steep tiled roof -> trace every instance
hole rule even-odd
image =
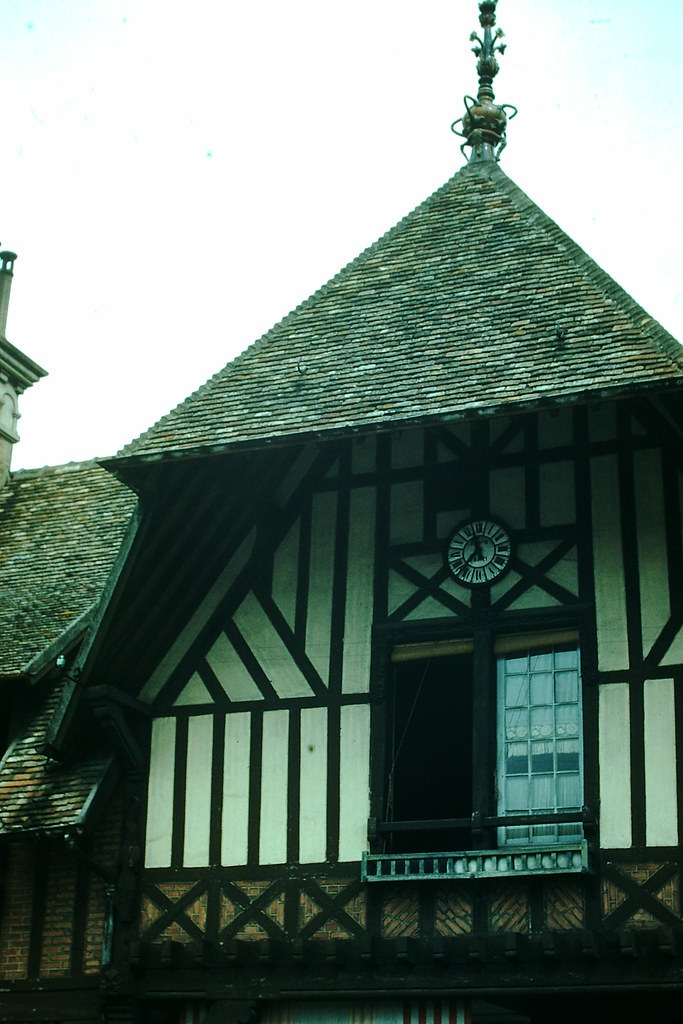
[[[47,723],[58,701],[60,689],[59,683],[48,693],[32,695],[30,702],[33,707],[20,727],[19,737],[10,747],[0,763],[0,835],[26,831],[62,831],[82,825],[89,805],[106,772],[109,758],[102,755],[93,755],[80,760],[77,767],[66,767],[51,761],[42,751]]]
[[[16,676],[99,598],[135,505],[135,495],[93,462],[17,472],[0,492],[0,678]]]
[[[249,444],[308,433],[332,434],[350,429],[365,430],[521,408],[554,400],[572,401],[682,382],[682,348],[514,185],[494,162],[469,164],[326,285],[148,431],[123,449],[120,455],[158,456],[166,452]]]

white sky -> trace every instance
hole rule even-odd
[[[445,181],[464,162],[449,124],[463,113],[462,94],[476,92],[476,71],[467,36],[478,24],[477,0],[347,0],[343,5],[304,0],[4,0],[0,8],[0,62],[4,100],[0,152],[0,242],[18,253],[7,328],[8,338],[51,373],[23,396],[13,469],[110,455],[168,411]],[[522,188],[669,330],[683,340],[683,251],[681,63],[676,49],[683,35],[683,0],[500,0],[497,17],[509,43],[495,86],[497,100],[518,105],[501,166]]]

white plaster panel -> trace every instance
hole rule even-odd
[[[341,708],[340,757],[339,861],[359,861],[363,851],[367,850],[367,830],[369,811],[369,754],[370,732],[370,705],[350,705]]]
[[[145,853],[145,866],[149,868],[164,867],[169,866],[171,862],[172,842],[176,725],[175,717],[156,718],[152,723],[151,736],[150,766],[148,782],[146,836]]]
[[[262,693],[225,633],[220,633],[205,657],[221,686],[231,701],[249,701],[262,699]]]
[[[414,480],[391,485],[390,508],[390,543],[399,543],[421,541],[423,534],[423,480]]]
[[[599,694],[599,764],[600,786],[600,844],[602,848],[629,848],[632,843],[631,810],[631,776],[629,687],[626,682],[600,685]]]
[[[667,666],[680,665],[683,661],[683,628],[678,631],[667,652],[661,660],[662,665]]]
[[[329,685],[329,671],[332,613],[332,598],[334,574],[334,554],[335,546],[337,494],[333,491],[314,494],[312,506],[311,545],[306,633],[306,653],[325,685]]]
[[[541,464],[539,471],[540,501],[540,518],[541,526],[549,526],[574,524],[576,519],[575,502],[574,467],[572,461],[545,464]]]
[[[299,859],[301,863],[313,863],[325,861],[327,853],[327,778],[328,729],[326,708],[311,708],[301,710],[300,747],[300,810],[299,833]]]
[[[342,676],[342,691],[346,693],[368,692],[370,682],[371,640],[373,613],[375,549],[375,523],[376,501],[374,488],[353,489],[350,498],[349,548],[344,630]]]
[[[673,680],[645,680],[644,687],[644,721],[646,840],[648,846],[674,846],[678,844],[676,765],[675,710],[674,686]]]
[[[211,822],[211,802],[213,746],[213,715],[195,716],[189,718],[186,771],[184,846],[183,864],[190,867],[210,865],[209,848]]]
[[[491,518],[495,519],[500,518],[504,525],[514,528],[524,528],[526,524],[525,499],[525,475],[523,467],[510,467],[492,471],[490,475],[490,508]]]
[[[255,656],[278,696],[282,698],[291,698],[311,695],[310,687],[255,595],[251,591],[234,614],[233,619],[251,652]]]
[[[206,704],[214,704],[213,700],[200,676],[195,672],[190,678],[175,701],[173,706],[186,706]]]
[[[290,628],[294,631],[295,625],[297,587],[297,575],[299,544],[299,522],[297,521],[289,531],[275,553],[273,567],[272,595],[275,602]]]
[[[647,450],[634,454],[637,533],[643,654],[647,655],[669,617],[670,609],[661,458],[659,450]]]
[[[251,733],[251,715],[248,711],[226,715],[225,725],[224,766],[221,845],[221,863],[226,866],[246,865],[248,857],[249,797]]]
[[[220,603],[243,568],[251,554],[256,530],[252,530],[238,548],[219,577],[210,589],[176,639],[151,675],[139,694],[139,699],[151,703],[159,693],[172,672],[177,666]]]
[[[628,669],[628,651],[624,573],[619,502],[620,498],[616,456],[602,456],[591,460],[592,505],[596,612],[598,648],[598,666],[601,671]]]
[[[285,710],[264,712],[263,719],[260,824],[259,839],[259,863],[264,864],[283,864],[287,858],[287,806],[288,784],[289,718],[289,712]]]

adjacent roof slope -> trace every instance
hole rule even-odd
[[[27,670],[28,663],[54,641],[99,598],[135,505],[135,495],[93,462],[15,472],[0,493],[0,678],[20,675]]]
[[[0,835],[14,832],[35,831],[46,832],[54,830],[60,832],[84,825],[91,804],[106,775],[106,770],[111,759],[109,755],[95,754],[79,760],[77,767],[61,765],[50,760],[43,751],[47,724],[59,700],[61,686],[53,684],[51,692],[38,694],[15,742],[11,744],[0,764]]]
[[[494,161],[470,163],[315,294],[120,454],[157,457],[167,452],[250,444],[309,433],[331,434],[351,429],[366,430],[527,406],[554,399],[567,400],[669,384],[683,379],[682,348],[512,183]]]

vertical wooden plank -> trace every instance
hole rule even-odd
[[[540,526],[550,526],[572,524],[576,522],[576,513],[574,479],[574,465],[568,461],[546,463],[540,465]]]
[[[344,631],[342,689],[343,693],[355,693],[368,692],[370,681],[371,640],[373,613],[375,545],[375,488],[361,488],[351,491],[350,510],[349,549]]]
[[[150,762],[147,802],[147,819],[145,847],[145,866],[150,868],[171,866],[173,807],[176,724],[175,718],[166,717],[155,719],[152,724]]]
[[[367,828],[369,813],[369,754],[370,732],[370,706],[358,704],[341,707],[340,720],[340,751],[339,842],[339,861],[360,861],[362,851],[367,850]]]
[[[678,844],[675,714],[673,680],[669,679],[645,680],[644,688],[645,803],[646,815],[646,842],[648,846],[674,846]]]
[[[299,823],[299,862],[304,863],[324,862],[327,851],[327,708],[311,708],[301,710],[300,780]]]
[[[631,769],[629,687],[627,683],[602,684],[599,690],[599,755],[600,777],[600,844],[602,848],[626,848],[631,846],[632,840],[631,807]]]
[[[185,816],[183,866],[208,866],[210,862],[209,856],[213,747],[213,715],[196,715],[189,718],[185,796]]]
[[[264,712],[263,721],[261,786],[261,799],[259,829],[259,863],[264,864],[274,864],[285,863],[287,856],[287,804],[288,782],[289,712],[285,710]]]
[[[400,543],[421,541],[423,537],[424,513],[423,509],[424,495],[424,485],[422,480],[410,480],[392,484],[390,490],[391,498],[390,521],[390,543]]]
[[[669,618],[670,610],[661,456],[659,451],[650,450],[635,453],[634,458],[637,536],[643,657],[647,655],[651,647]]]
[[[598,668],[603,671],[627,669],[629,664],[625,596],[625,583],[622,548],[621,523],[619,503],[620,497],[616,459],[612,456],[602,456],[591,460],[591,474],[595,595],[598,648]]]
[[[247,712],[226,715],[225,730],[223,792],[221,830],[221,863],[226,866],[247,864],[249,839],[250,751],[251,713]]]
[[[329,668],[332,619],[332,596],[333,584],[337,494],[332,491],[315,494],[312,503],[312,513],[308,602],[306,626],[306,653],[325,684],[329,684]]]

